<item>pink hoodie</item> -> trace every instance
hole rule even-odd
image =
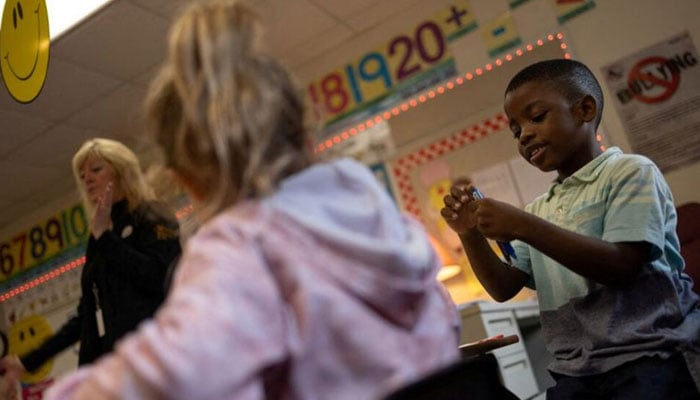
[[[170,295],[153,320],[142,324],[138,331],[123,340],[112,354],[58,382],[48,393],[48,399],[236,399],[373,400],[457,358],[457,313],[444,288],[435,279],[439,263],[421,226],[398,212],[395,205],[367,168],[349,159],[315,166],[287,179],[276,194],[265,200],[237,205],[211,219],[186,245]]]

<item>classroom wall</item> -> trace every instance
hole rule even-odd
[[[599,80],[604,81],[600,71],[603,66],[624,56],[659,42],[683,31],[688,31],[696,47],[700,49],[700,21],[697,17],[700,13],[700,1],[694,0],[609,0],[597,2],[595,9],[573,20],[565,26],[575,57],[587,63],[598,76]],[[691,201],[700,201],[700,189],[698,185],[698,176],[700,176],[700,161],[665,174],[675,198],[676,205]],[[621,120],[612,107],[608,107],[604,113],[603,126],[613,144],[620,146],[624,151],[631,151],[627,135],[623,129]],[[699,136],[700,132],[688,132]],[[605,92],[609,99],[611,92]]]
[[[700,0],[597,0],[595,8],[561,25],[557,23],[550,0],[532,0],[513,11],[524,44],[558,31],[564,34],[574,58],[585,62],[600,79],[606,91],[606,96],[611,97],[600,71],[603,66],[687,29],[696,45],[700,45]],[[407,115],[406,126],[411,126],[410,132],[396,124],[391,134],[398,135],[396,157],[419,148],[425,144],[489,117],[500,110],[499,98],[509,75],[513,73],[514,68],[504,68],[487,84],[470,86],[469,97],[472,101],[441,107],[437,102],[425,108],[423,115],[418,108],[412,116]],[[383,21],[352,43],[343,43],[325,53],[323,58],[297,68],[295,72],[301,83],[315,78],[369,50],[367,46],[384,42],[393,35],[404,30],[435,10],[450,4],[449,0],[415,1],[413,6],[397,12],[395,18]],[[690,201],[700,201],[700,192],[696,178],[700,172],[700,162],[668,172],[666,176],[678,204]],[[478,35],[471,35],[461,40],[452,50],[461,72],[482,66],[490,60],[482,51],[473,51],[481,45]],[[45,205],[11,225],[0,228],[0,237],[6,238],[46,217],[54,212],[77,202],[77,195],[70,195]],[[619,116],[613,107],[606,107],[602,123],[605,134],[605,144],[619,146],[626,151],[631,151],[630,143]],[[481,18],[487,18],[502,11],[505,0],[471,0],[472,11]],[[489,158],[507,158],[508,154],[502,153],[496,154],[474,152],[475,157]],[[465,113],[460,119],[452,117],[461,110]],[[467,297],[460,297],[459,301],[467,301]],[[434,125],[425,125],[434,120]],[[489,101],[478,101],[488,97]],[[5,311],[1,303],[0,311]]]
[[[562,32],[574,58],[586,63],[601,81],[607,100],[612,96],[606,85],[601,69],[605,65],[687,30],[696,46],[700,46],[700,23],[696,17],[700,12],[700,3],[696,0],[673,0],[662,2],[655,0],[597,0],[594,8],[562,24],[558,23],[552,4],[555,0],[531,0],[511,12],[521,37],[524,43],[530,43],[551,33]],[[327,51],[323,57],[296,68],[295,72],[301,82],[308,82],[360,56],[398,32],[403,32],[428,15],[451,4],[450,0],[436,0],[429,2],[415,2],[413,6],[397,12],[396,17],[382,22],[362,35],[359,39],[350,43],[342,43]],[[695,177],[700,171],[700,163],[694,163],[666,173],[666,177],[678,204],[690,201],[700,201],[700,190],[696,189]],[[483,50],[479,33],[468,35],[452,48],[460,70],[465,71],[484,66],[490,60]],[[609,101],[601,125],[606,135],[605,144],[618,146],[628,153],[632,150],[620,118]],[[472,0],[469,4],[478,21],[486,21],[508,10],[506,0]],[[440,114],[430,113],[430,119],[440,120]],[[395,135],[402,135],[401,131],[391,133]],[[495,88],[500,94],[504,88]]]

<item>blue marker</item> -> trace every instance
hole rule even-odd
[[[510,262],[510,259],[517,259],[514,249],[510,242],[504,242],[498,241],[497,244],[508,262]],[[476,188],[472,187],[471,191],[471,195],[476,199],[483,199],[484,197],[482,193]]]

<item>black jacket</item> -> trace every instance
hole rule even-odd
[[[113,204],[111,215],[113,224],[112,230],[104,232],[97,241],[92,235],[87,245],[86,260],[81,277],[82,294],[77,309],[77,315],[68,320],[56,333],[36,349],[20,358],[27,371],[32,371],[80,339],[79,365],[87,364],[112,350],[116,341],[129,332],[135,329],[141,321],[152,316],[165,297],[165,277],[170,265],[180,253],[180,247],[177,221],[164,205],[154,202],[145,203],[129,213],[126,200]],[[104,336],[99,337],[96,316],[97,304],[101,306],[104,323]]]

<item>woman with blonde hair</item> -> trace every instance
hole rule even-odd
[[[152,189],[148,184],[142,170],[137,156],[127,147],[118,141],[102,138],[93,138],[83,143],[74,156],[72,162],[72,169],[81,197],[82,202],[88,216],[95,216],[95,212],[99,202],[97,200],[104,194],[106,187],[99,187],[87,182],[88,175],[96,169],[88,166],[93,163],[98,167],[105,165],[104,172],[110,172],[113,176],[105,183],[112,183],[117,189],[117,193],[112,196],[115,200],[121,200],[122,197],[126,198],[128,206],[132,211],[139,205],[149,201],[153,201],[155,197]]]
[[[194,4],[171,28],[169,61],[154,84],[147,103],[155,136],[169,164],[193,198],[203,225],[187,243],[166,302],[153,319],[122,341],[112,355],[56,384],[48,398],[211,399],[375,399],[433,369],[457,359],[457,316],[455,307],[435,277],[440,264],[421,225],[401,213],[367,167],[348,159],[315,164],[304,123],[304,106],[286,71],[258,47],[256,17],[237,1],[223,0]]]
[[[75,316],[68,320],[58,331],[30,353],[17,356],[8,356],[0,361],[0,369],[5,371],[4,385],[9,386],[24,372],[34,370],[63,350],[80,340],[79,365],[88,364],[112,350],[117,340],[136,327],[141,321],[152,316],[165,297],[165,276],[169,266],[180,252],[177,221],[164,205],[155,201],[153,192],[146,182],[136,155],[122,143],[109,139],[95,138],[85,142],[76,153],[72,162],[73,171],[90,224],[90,236],[86,251],[86,260],[81,277],[82,294]]]

